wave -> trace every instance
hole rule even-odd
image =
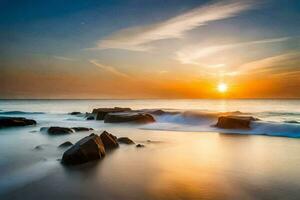
[[[43,112],[31,112],[17,111],[2,111],[1,110],[0,115],[23,115],[38,114],[46,114]]]
[[[189,111],[184,111],[176,114],[170,114],[154,115],[157,123],[147,125],[142,128],[147,129],[155,130],[176,131],[181,131],[204,132],[232,133],[243,134],[259,135],[278,136],[285,137],[300,138],[300,123],[295,120],[289,120],[280,122],[276,122],[261,120],[251,122],[251,129],[247,130],[239,129],[224,129],[218,128],[214,126],[217,122],[219,116],[229,115],[244,116],[251,116],[251,113],[245,113],[237,111],[231,112],[217,112],[213,113],[211,112]]]

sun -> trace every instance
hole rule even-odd
[[[218,90],[218,92],[223,93],[227,92],[228,88],[228,87],[226,83],[219,83],[217,88]]]

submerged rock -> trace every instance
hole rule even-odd
[[[95,117],[93,116],[89,116],[85,119],[88,120],[95,120]]]
[[[123,112],[130,111],[132,110],[129,108],[113,107],[115,108],[101,108],[93,109],[92,113],[95,114],[96,114],[96,120],[104,120],[105,116],[109,113]]]
[[[255,121],[256,120],[255,118],[250,116],[251,117],[245,116],[222,116],[218,118],[218,121],[216,125],[218,128],[229,129],[250,129],[250,127],[251,121]]]
[[[37,151],[42,150],[43,150],[43,149],[42,145],[39,145],[35,147],[34,150],[39,150]]]
[[[53,135],[57,135],[70,134],[74,132],[71,128],[61,127],[49,127],[47,131],[49,133],[47,134]],[[43,130],[46,128],[41,128],[41,130]]]
[[[99,136],[94,134],[90,134],[92,135],[83,138],[76,143],[69,149],[65,152],[64,153],[62,159],[62,163],[68,165],[73,165],[82,164],[90,161],[97,160],[104,157],[105,155],[105,149],[103,144]]]
[[[153,116],[149,114],[145,113],[137,113],[127,112],[125,113],[110,113],[105,116],[104,121],[106,123],[120,123],[127,122],[144,123],[150,123],[155,122],[155,120]]]
[[[60,148],[64,148],[74,145],[69,141],[67,141],[63,143],[58,146]]]
[[[121,137],[116,140],[120,143],[127,144],[135,144],[132,140],[127,137]]]
[[[81,127],[73,127],[70,129],[72,129],[76,132],[88,131],[93,130],[93,128]]]
[[[36,125],[36,121],[31,119],[27,119],[22,117],[0,117],[0,128],[11,127],[25,126],[32,125]]]
[[[138,148],[142,148],[146,146],[142,144],[141,144],[137,144],[136,147]]]
[[[117,142],[116,137],[113,135],[105,131],[100,135],[100,137],[105,148],[105,150],[111,150],[116,148],[120,145]]]

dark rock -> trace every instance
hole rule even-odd
[[[129,108],[113,107],[115,108],[101,108],[93,109],[92,113],[95,114],[96,114],[96,120],[104,120],[105,116],[109,113],[123,112],[130,111],[132,110]]]
[[[58,146],[60,148],[64,148],[74,145],[69,141],[67,141],[63,143]]]
[[[36,121],[31,119],[28,119],[20,117],[0,117],[0,128],[11,127],[25,126],[32,125],[36,125]]]
[[[135,144],[132,140],[127,137],[121,137],[116,140],[120,143],[127,144]]]
[[[95,120],[94,116],[89,116],[85,119],[88,120]]]
[[[64,153],[62,159],[62,163],[66,164],[67,165],[75,165],[84,163],[102,158],[105,156],[105,149],[103,144],[99,136],[94,134],[90,134],[92,135],[83,138],[76,143],[70,148],[66,151]]]
[[[105,150],[111,150],[117,148],[119,146],[117,142],[116,137],[109,133],[105,131],[100,135],[100,137],[101,139],[105,148]]]
[[[49,133],[47,134],[54,135],[58,135],[69,134],[73,133],[73,130],[71,128],[61,127],[52,127],[48,128],[47,132]]]
[[[110,113],[105,116],[104,122],[107,123],[118,123],[127,122],[144,123],[150,123],[155,122],[155,120],[152,115],[145,113],[135,113],[130,112],[126,113]]]
[[[42,145],[39,145],[35,147],[34,150],[43,150],[43,149]]]
[[[93,130],[92,128],[82,127],[73,127],[70,129],[72,129],[76,132],[88,131]]]
[[[251,121],[255,121],[256,119],[250,116],[251,117],[243,116],[222,116],[218,118],[218,121],[216,125],[218,128],[229,129],[250,129],[250,127]]]
[[[83,113],[79,112],[75,112],[77,111],[69,113],[71,115],[78,115]]]
[[[137,144],[136,147],[138,148],[142,148],[146,146],[142,144],[141,144]]]

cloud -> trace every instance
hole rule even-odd
[[[300,52],[292,52],[284,54],[269,57],[254,61],[244,64],[239,67],[239,70],[240,74],[245,74],[250,75],[248,74],[266,73],[269,75],[288,75],[298,73],[300,72],[300,67],[299,69],[300,61]]]
[[[130,76],[128,76],[128,75],[124,73],[119,71],[113,67],[112,66],[104,65],[100,63],[96,60],[90,60],[89,62],[93,64],[102,70],[106,71],[116,76],[123,78],[130,78]]]
[[[206,5],[196,8],[178,16],[174,17],[162,22],[145,26],[135,27],[122,30],[104,39],[99,41],[95,49],[122,49],[136,51],[146,51],[150,49],[149,43],[157,40],[177,38],[182,38],[184,33],[195,28],[206,24],[212,21],[220,20],[228,18],[235,16],[241,12],[249,9],[253,7],[253,1],[234,1],[224,1]]]
[[[176,59],[182,63],[183,64],[195,64],[199,65],[198,59],[209,56],[222,51],[241,47],[249,45],[256,45],[269,43],[273,43],[286,41],[290,39],[289,37],[283,37],[279,38],[275,38],[260,40],[245,42],[237,43],[222,45],[218,45],[214,46],[204,47],[200,45],[194,45],[186,47],[183,49],[176,52]]]
[[[70,61],[75,61],[73,60],[75,59],[66,57],[60,56],[54,56],[52,57],[59,60]]]

